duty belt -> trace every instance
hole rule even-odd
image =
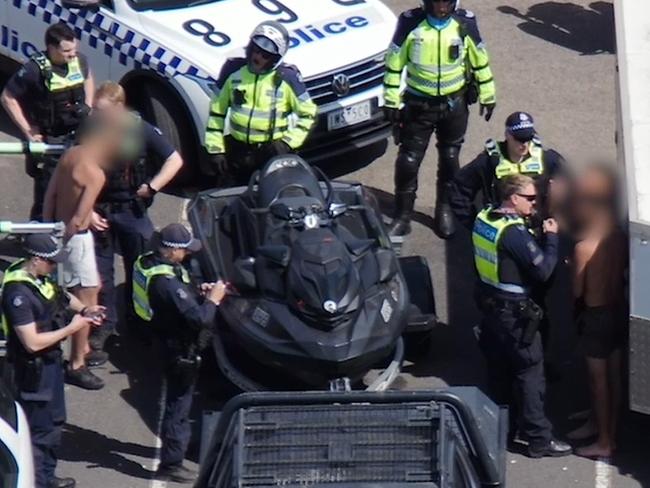
[[[420,101],[424,103],[433,104],[446,104],[450,100],[456,100],[462,98],[465,94],[468,88],[464,87],[457,91],[453,93],[447,95],[441,96],[430,96],[423,93],[421,94],[416,92],[408,87],[407,87],[405,95],[406,95],[407,101]]]
[[[127,211],[136,209],[137,203],[135,199],[125,201],[105,202],[100,202],[97,206],[104,211],[108,213],[121,213]]]

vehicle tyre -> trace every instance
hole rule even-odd
[[[159,128],[181,154],[185,163],[184,167],[172,182],[172,190],[178,190],[196,184],[199,178],[198,155],[198,142],[190,120],[184,108],[173,93],[162,85],[154,82],[150,82],[145,84],[142,90],[140,101],[136,100],[134,106],[140,109],[143,117]]]

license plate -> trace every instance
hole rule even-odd
[[[340,109],[328,114],[328,131],[331,131],[363,122],[371,119],[371,104],[369,100]]]

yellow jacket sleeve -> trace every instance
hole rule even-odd
[[[400,15],[392,41],[387,51],[385,58],[384,93],[385,106],[392,108],[399,108],[401,101],[401,82],[403,70],[407,64],[410,40],[410,34],[423,19],[423,13],[421,9],[415,9],[404,12]]]
[[[288,100],[291,111],[297,118],[295,126],[291,128],[283,135],[282,140],[288,144],[294,150],[299,148],[303,145],[309,134],[315,122],[317,111],[317,106],[312,100],[298,69],[293,66],[288,65],[284,65],[277,69],[288,89],[287,92]]]
[[[479,103],[486,104],[496,103],[496,88],[489,60],[489,55],[484,42],[481,37],[475,17],[472,12],[464,10],[458,10],[458,18],[462,24],[466,34],[465,39],[465,44],[468,54],[469,67],[478,85],[479,91]]]

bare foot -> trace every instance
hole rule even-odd
[[[604,447],[598,444],[599,443],[595,443],[581,448],[576,449],[575,453],[579,456],[588,458],[592,459],[601,458],[608,458],[612,456],[613,452],[613,448],[609,446]]]

